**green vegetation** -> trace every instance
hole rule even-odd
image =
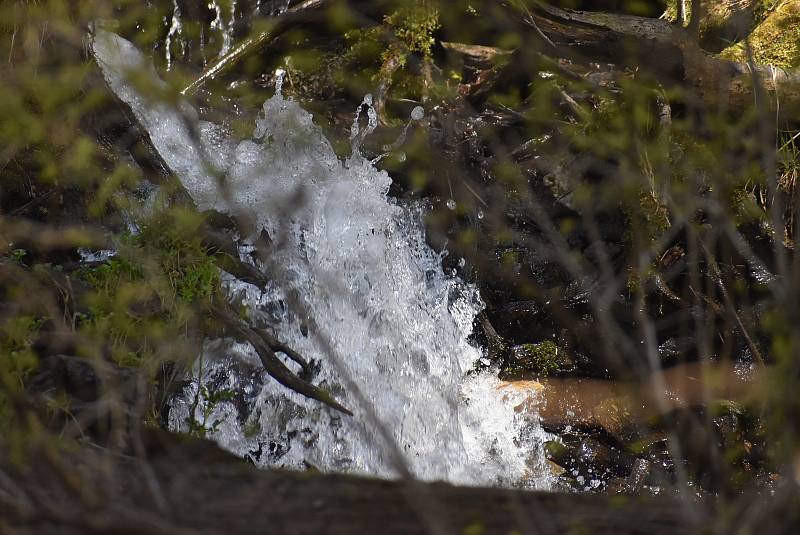
[[[45,318],[22,315],[10,319],[0,327],[0,425],[8,430],[13,413],[12,400],[8,397],[24,387],[26,381],[35,369],[38,362],[37,354],[32,347],[38,333],[45,321]]]
[[[559,347],[551,341],[544,341],[536,344],[523,344],[511,348],[505,356],[502,372],[505,376],[516,377],[533,374],[543,377],[551,376],[562,368],[559,359]]]
[[[439,14],[437,9],[431,5],[411,4],[400,8],[385,17],[384,22],[390,29],[400,43],[405,46],[405,54],[412,53],[420,54],[426,60],[432,59],[432,50],[435,43],[434,33],[440,28]],[[388,58],[389,50],[383,54],[385,62]]]
[[[162,360],[154,358],[158,347],[178,337],[188,329],[195,328],[212,305],[219,291],[220,275],[214,257],[205,250],[196,231],[201,219],[186,212],[177,210],[166,217],[148,224],[139,235],[123,237],[116,256],[96,267],[84,269],[81,275],[94,291],[87,296],[88,317],[81,323],[81,332],[92,338],[109,341],[112,360],[123,366],[156,365]]]
[[[793,0],[785,0],[781,2],[773,2],[776,7],[760,10],[767,16],[758,25],[748,38],[752,51],[753,60],[758,64],[767,64],[786,69],[791,69],[800,66],[800,2]],[[746,44],[742,41],[731,46],[722,52],[720,56],[736,61],[747,62]]]
[[[190,434],[201,438],[205,438],[211,434],[217,431],[222,421],[217,419],[210,421],[211,416],[221,402],[228,401],[234,398],[235,393],[228,389],[222,389],[211,391],[205,384],[200,384],[193,404],[191,408],[191,414],[186,421]],[[197,407],[201,405],[201,414],[199,420],[196,416]]]
[[[537,344],[524,344],[522,347],[525,352],[524,356],[517,360],[517,365],[521,368],[535,372],[545,376],[549,375],[558,370],[559,366],[557,359],[558,355],[558,347],[552,341],[545,341]]]

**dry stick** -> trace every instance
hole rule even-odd
[[[145,378],[143,373],[137,373],[135,417],[131,419],[131,430],[130,435],[136,455],[140,462],[140,465],[147,487],[159,513],[164,514],[168,513],[168,504],[155,471],[147,458],[147,454],[142,435],[142,426],[143,416],[146,410],[145,406],[146,398],[146,387]]]
[[[715,281],[722,295],[726,306],[736,322],[750,349],[757,363],[763,367],[765,364],[762,354],[752,339],[748,330],[743,323],[728,292],[723,280],[721,272],[716,261],[709,251],[702,239],[698,238],[698,241],[711,270]]]
[[[528,25],[532,27],[539,37],[549,46],[553,49],[557,49],[558,48],[550,39],[539,27],[536,23],[533,15],[528,8],[523,2],[519,0],[515,0],[513,3],[519,8],[520,8],[526,13],[526,17],[525,21]]]
[[[292,27],[298,25],[301,21],[299,14],[318,9],[328,3],[329,0],[306,0],[300,4],[289,9],[278,18],[274,26],[253,36],[246,39],[221,58],[208,67],[198,78],[181,91],[182,95],[190,96],[208,81],[215,78],[235,65],[245,57],[266,45]]]
[[[557,84],[556,87],[563,100],[574,114],[575,114],[576,118],[582,121],[587,121],[590,117],[589,112],[581,107],[566,91]]]

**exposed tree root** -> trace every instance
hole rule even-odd
[[[267,373],[284,386],[307,397],[318,401],[351,416],[352,412],[340,404],[327,392],[292,373],[281,360],[277,357],[276,352],[281,352],[294,361],[301,365],[307,377],[311,370],[305,359],[296,352],[263,331],[254,329],[241,319],[236,316],[228,307],[221,307],[216,312],[216,316],[236,338],[250,343],[256,351]]]

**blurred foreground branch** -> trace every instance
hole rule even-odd
[[[10,477],[0,477],[0,506],[5,526],[17,533],[84,533],[88,530],[162,533],[203,532],[249,533],[274,530],[286,534],[347,533],[379,533],[391,534],[428,533],[418,511],[403,497],[402,483],[340,475],[302,474],[283,471],[260,471],[231,457],[209,442],[153,435],[147,444],[152,456],[148,463],[158,481],[167,506],[167,513],[157,511],[140,462],[85,448],[72,455],[68,462],[75,467],[84,488],[101,490],[81,498],[43,462],[24,469],[3,467]],[[522,492],[504,489],[456,487],[445,483],[425,484],[439,506],[438,514],[454,533],[517,533],[525,523],[512,512],[537,509],[547,512],[547,525],[553,533],[589,529],[594,533],[690,533],[699,528],[694,519],[686,518],[680,505],[672,499],[623,499],[589,495]],[[47,495],[32,491],[48,487]]]

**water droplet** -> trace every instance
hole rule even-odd
[[[286,71],[280,68],[275,70],[275,87],[276,95],[282,95],[282,87]]]
[[[478,209],[477,213],[477,217],[480,221],[481,220],[484,218],[484,213],[482,209]]]
[[[411,115],[411,119],[415,121],[417,121],[421,120],[424,116],[424,110],[421,106],[417,106],[412,110]]]
[[[464,268],[466,264],[466,262],[465,258],[462,257],[459,261],[458,264],[459,268]]]
[[[401,152],[403,151],[396,153],[396,157],[399,162],[405,162],[406,160],[406,156],[405,152]]]
[[[455,210],[457,206],[457,205],[456,201],[452,199],[448,199],[446,203],[447,208],[451,210]]]

